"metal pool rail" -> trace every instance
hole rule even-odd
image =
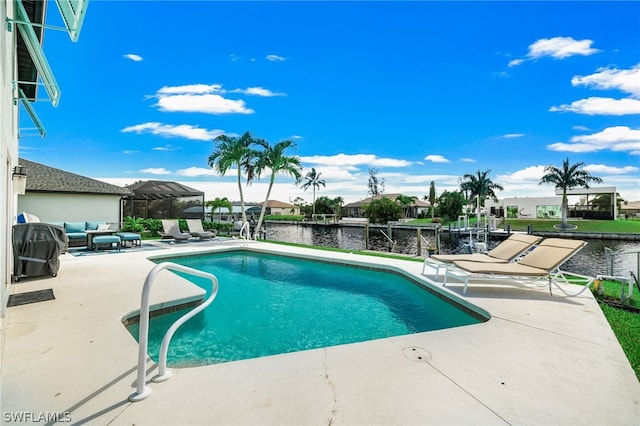
[[[211,293],[205,302],[201,304],[178,319],[167,331],[161,343],[158,366],[158,374],[151,379],[155,382],[161,382],[167,380],[171,377],[171,372],[166,369],[167,355],[169,344],[176,330],[188,320],[206,308],[212,303],[216,296],[218,291],[218,279],[212,274],[170,262],[165,262],[157,265],[149,272],[146,279],[142,290],[141,301],[139,329],[139,347],[138,360],[137,383],[136,392],[129,396],[129,400],[133,402],[142,400],[149,396],[152,391],[150,387],[146,386],[146,362],[148,346],[149,311],[149,296],[152,285],[158,273],[165,269],[183,272],[189,274],[209,279],[212,284]]]

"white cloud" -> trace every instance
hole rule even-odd
[[[508,67],[512,67],[520,65],[524,62],[524,59],[513,59],[515,60],[511,60],[508,64]]]
[[[300,158],[303,163],[322,165],[334,165],[340,167],[363,165],[386,167],[406,167],[412,164],[410,161],[387,158],[380,158],[371,154],[361,154],[349,155],[341,153],[333,156],[304,156]]]
[[[134,132],[139,134],[148,133],[165,137],[180,137],[193,140],[209,141],[214,139],[218,136],[225,133],[224,131],[219,129],[211,130],[204,129],[194,126],[185,124],[179,125],[173,125],[156,122],[148,122],[132,126],[129,126],[121,130],[121,132]]]
[[[145,169],[140,170],[141,173],[145,173],[155,175],[167,175],[172,173],[164,168],[147,168]]]
[[[190,177],[211,176],[219,176],[219,174],[212,168],[193,167],[189,167],[184,169],[180,169],[176,171],[176,174],[180,176]]]
[[[136,54],[126,54],[122,56],[133,61],[138,62],[143,61],[143,58],[140,56]]]
[[[620,167],[616,167],[608,166],[600,164],[595,164],[593,165],[587,165],[583,169],[595,175],[598,173],[603,174],[614,175],[618,175],[636,172],[640,170],[640,168],[631,166]]]
[[[278,55],[272,54],[269,55],[267,55],[266,58],[268,61],[277,62],[285,61],[287,59],[283,57]]]
[[[501,137],[505,138],[519,138],[525,136],[524,134],[518,133],[512,133],[510,134],[506,134]]]
[[[592,97],[576,101],[570,104],[566,104],[551,107],[548,111],[555,112],[571,112],[589,115],[621,115],[640,114],[640,100],[625,98],[627,99],[617,99],[597,97]]]
[[[424,160],[429,161],[436,163],[447,163],[450,161],[441,155],[428,155],[424,157]]]
[[[259,96],[266,97],[285,96],[285,93],[275,92],[271,91],[271,90],[260,87],[252,87],[244,89],[235,89],[229,92],[237,93],[241,93],[249,95]]]
[[[600,68],[597,73],[586,76],[574,76],[571,82],[573,86],[583,85],[591,88],[604,90],[617,89],[627,93],[637,98],[640,98],[640,63],[636,66],[626,70],[621,70],[613,68]]]
[[[462,162],[473,163],[477,161],[477,160],[470,158],[462,158],[460,159]]]
[[[495,176],[494,182],[503,186],[504,190],[498,193],[499,198],[521,197],[526,196],[532,197],[543,196],[553,196],[553,188],[546,185],[539,185],[540,180],[544,174],[544,170],[545,166],[540,165],[536,165],[523,168],[514,172]]]
[[[126,155],[138,153],[141,151],[133,150],[123,150],[122,153],[124,154],[128,154]]]
[[[163,95],[186,94],[201,94],[216,93],[223,92],[222,85],[220,84],[204,85],[206,84],[192,84],[194,85],[171,86],[165,86],[158,90],[157,95]]]
[[[632,129],[626,126],[615,126],[607,128],[600,132],[589,135],[585,135],[575,136],[571,138],[570,143],[555,143],[547,146],[547,148],[553,151],[584,152],[592,152],[604,150],[619,151],[628,151],[633,155],[640,155],[640,129]]]
[[[167,145],[167,146],[160,147],[156,147],[152,148],[153,150],[158,151],[164,151],[168,152],[171,151],[175,151],[175,147],[174,149],[171,145]]]
[[[590,131],[591,129],[586,126],[580,125],[576,125],[572,127],[573,130],[580,131]]]
[[[190,112],[214,114],[214,115],[235,113],[240,114],[251,114],[255,111],[246,107],[244,100],[233,100],[224,98],[216,94],[195,95],[185,94],[183,95],[163,96],[159,97],[158,101],[155,105],[160,110],[166,112]]]
[[[593,41],[588,39],[580,40],[576,40],[571,37],[556,37],[547,39],[540,39],[529,46],[528,57],[533,59],[548,56],[557,59],[562,59],[576,55],[588,56],[599,52],[600,50],[591,47]]]
[[[319,167],[315,167],[317,173],[321,173],[321,179],[324,179],[328,185],[330,181],[332,187],[337,182],[343,181],[344,182],[351,182],[357,180],[357,176],[359,175],[359,169],[354,166],[324,165],[323,165]],[[304,168],[301,174],[303,178],[311,169],[309,166],[308,168]],[[366,177],[364,179],[365,184],[366,186]]]
[[[568,57],[577,55],[588,56],[600,52],[600,50],[591,47],[593,41],[588,39],[580,40],[576,40],[571,37],[552,37],[554,38],[541,39],[534,42],[529,47],[526,59],[517,59],[511,60],[507,66],[512,67],[520,65],[527,59],[532,60],[544,57],[551,57],[555,59],[564,59]]]
[[[500,184],[507,183],[519,183],[528,181],[532,182],[533,181],[538,182],[544,174],[544,170],[545,166],[538,165],[536,166],[530,166],[512,173],[506,174],[501,175],[496,177],[496,181]]]

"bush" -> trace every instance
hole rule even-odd
[[[144,223],[144,219],[137,217],[128,216],[124,218],[124,222],[122,228],[123,231],[128,232],[140,233],[145,230]]]
[[[385,196],[381,198],[372,200],[369,204],[365,206],[365,216],[368,217],[370,222],[375,223],[386,223],[399,220],[402,216],[402,207],[395,201]]]
[[[143,219],[143,224],[145,229],[149,231],[152,237],[158,237],[160,236],[160,232],[163,231],[162,221],[159,219],[155,219],[149,218],[147,219]]]

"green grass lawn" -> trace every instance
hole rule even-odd
[[[610,281],[603,281],[604,296],[600,296],[596,294],[596,299],[600,301],[601,308],[629,361],[637,377],[640,381],[640,313],[629,312],[618,308],[612,307],[603,302],[603,298],[608,297],[620,301],[620,297],[623,284],[618,282]],[[627,299],[626,304],[640,309],[640,293],[637,286],[634,289],[634,295],[632,299]],[[626,290],[628,285],[624,284]]]
[[[567,232],[583,232],[606,233],[640,233],[640,220],[587,220],[579,219],[577,220],[568,220],[569,224],[577,226],[577,229],[565,231]],[[502,220],[498,220],[498,227],[504,228],[506,224],[510,224],[512,231],[526,231],[528,226],[532,226],[533,231],[558,231],[553,226],[562,223],[558,220],[538,219],[506,219]],[[431,219],[417,219],[408,223],[415,225],[426,224],[431,223]],[[470,224],[475,224],[475,217],[469,218]],[[452,222],[451,226],[457,226],[457,222]],[[449,224],[442,224],[443,228]]]
[[[618,220],[614,221],[608,220],[569,220],[568,223],[577,226],[577,228],[566,232],[584,232],[607,233],[640,233],[640,220]],[[511,225],[511,229],[515,231],[526,231],[529,224],[532,226],[533,231],[557,231],[553,226],[562,223],[557,220],[529,219],[507,219],[503,222],[501,221],[499,226],[505,227],[505,223]]]

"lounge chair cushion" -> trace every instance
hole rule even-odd
[[[470,253],[466,254],[455,254],[433,255],[432,258],[439,261],[447,263],[451,263],[455,261],[470,261],[490,263],[506,263],[509,261],[505,260],[491,257],[486,254],[476,253]]]
[[[505,263],[511,261],[516,257],[527,250],[534,244],[538,242],[541,238],[537,236],[525,234],[512,234],[510,237],[502,242],[486,254],[477,253],[461,254],[455,254],[433,255],[431,258],[441,262],[450,263],[457,261],[471,261],[493,263]]]
[[[165,236],[170,237],[176,240],[185,241],[191,238],[191,234],[181,232],[179,225],[177,220],[172,220],[162,219],[164,233],[163,237]]]
[[[465,271],[475,274],[485,274],[511,276],[536,276],[540,277],[548,275],[550,271],[521,264],[517,262],[505,263],[489,263],[469,261],[455,261],[455,265]]]
[[[489,256],[507,261],[513,258],[513,253],[521,253],[525,251],[534,244],[540,240],[540,237],[522,234],[515,234],[497,246],[488,253]]]
[[[586,243],[580,240],[572,240],[553,238],[547,238],[518,262],[504,263],[489,263],[465,261],[459,261],[453,262],[457,267],[471,273],[480,274],[513,275],[528,276],[546,276],[561,265],[583,247]]]
[[[541,269],[549,271],[559,266],[567,260],[581,247],[585,244],[582,240],[572,240],[553,238],[549,238],[544,240],[541,244],[524,257],[522,259],[519,264]]]

